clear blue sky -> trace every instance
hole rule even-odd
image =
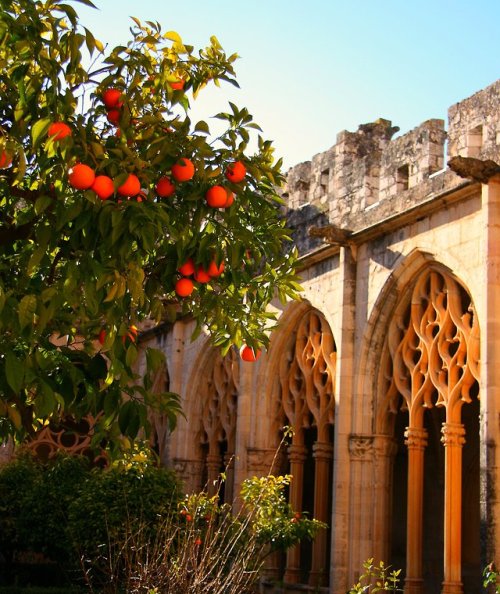
[[[500,0],[249,0],[245,2],[224,0],[93,0],[100,10],[92,10],[76,4],[81,20],[102,42],[114,45],[128,41],[131,14],[143,20],[159,21],[164,31],[176,30],[186,43],[199,47],[206,45],[211,35],[216,35],[228,54],[236,52],[242,57],[235,63],[240,90],[227,86],[199,96],[196,114],[205,118],[227,108],[228,100],[247,107],[264,130],[264,136],[274,141],[277,156],[283,156],[285,169],[327,149],[335,143],[337,133],[345,129],[353,131],[360,125],[384,116],[406,132],[429,118],[446,118],[447,108],[500,78]]]

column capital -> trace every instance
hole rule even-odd
[[[261,474],[266,474],[275,471],[275,467],[280,468],[281,466],[279,462],[281,455],[276,449],[266,448],[267,449],[257,448],[247,448],[247,471]]]
[[[349,450],[350,456],[352,460],[367,460],[371,458],[373,450],[374,435],[350,434],[349,437]]]
[[[405,440],[405,445],[410,449],[415,449],[424,450],[428,443],[427,439],[428,435],[427,430],[423,428],[407,427],[404,434]]]
[[[452,423],[446,422],[442,424],[441,434],[442,433],[441,441],[445,447],[450,446],[455,446],[462,447],[466,441],[464,436],[466,432],[463,424],[459,423]]]
[[[333,457],[333,444],[326,442],[315,442],[313,446],[313,458],[318,459],[330,461]]]
[[[288,451],[289,457],[290,462],[304,462],[307,458],[307,449],[305,445],[292,444],[288,447]]]
[[[397,452],[398,447],[395,439],[393,436],[382,434],[374,435],[374,439],[373,443],[376,456],[381,457],[386,457],[393,458]]]

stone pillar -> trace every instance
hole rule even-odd
[[[463,590],[461,578],[461,535],[462,491],[462,448],[465,441],[465,427],[460,423],[445,422],[443,423],[441,440],[445,448],[445,490],[444,523],[444,580],[442,586],[442,594],[462,594]]]
[[[395,440],[392,436],[380,434],[374,437],[374,521],[373,542],[374,546],[373,555],[375,559],[390,560],[390,544],[392,519],[392,502],[393,468],[394,458],[397,451],[397,445]]]
[[[314,518],[327,524],[329,519],[328,514],[329,502],[332,491],[330,481],[330,477],[333,454],[333,448],[332,444],[325,442],[316,442],[313,446],[313,456],[315,460],[314,510]],[[326,585],[329,563],[327,556],[327,544],[328,532],[326,528],[319,531],[312,544],[312,558],[311,569],[309,577],[309,584],[316,587]]]
[[[304,463],[307,457],[307,450],[305,446],[300,444],[292,444],[288,449],[290,464],[290,473],[293,477],[290,487],[290,504],[294,510],[302,510],[303,488]],[[290,583],[299,583],[301,578],[300,557],[300,544],[288,550],[287,555],[286,572],[285,570],[284,581]]]
[[[373,556],[371,532],[373,513],[372,505],[373,475],[373,435],[349,435],[349,445],[351,472],[350,507],[351,512],[349,533],[352,542],[357,544],[351,548],[349,574],[356,581],[362,571],[364,561]]]
[[[407,558],[406,565],[405,594],[424,594],[422,571],[423,502],[424,455],[427,444],[427,431],[422,428],[408,427],[405,432],[405,443],[408,449],[408,485],[407,508]]]
[[[482,562],[484,566],[494,560],[498,562],[500,551],[500,465],[499,442],[500,394],[500,377],[498,371],[500,363],[500,178],[498,174],[482,186],[483,236],[482,256],[484,267],[481,295],[477,307],[481,323],[480,334],[480,404],[481,408],[480,421],[481,522],[482,530],[481,538],[484,547]]]
[[[221,458],[220,454],[209,453],[206,458],[207,476],[207,493],[209,497],[216,495],[218,491],[220,476]]]

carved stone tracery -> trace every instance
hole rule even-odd
[[[394,317],[388,331],[388,346],[390,357],[386,376],[388,381],[387,400],[390,412],[397,413],[402,395],[403,401],[401,408],[409,410],[409,426],[421,427],[424,409],[442,405],[451,410],[471,401],[471,389],[479,379],[479,327],[470,296],[456,280],[446,273],[431,269],[420,276],[413,290],[409,307]]]
[[[219,351],[215,351],[208,368],[208,378],[201,390],[201,425],[198,437],[200,445],[206,447],[206,458],[208,486],[209,492],[213,490],[222,466],[228,463],[225,493],[226,501],[230,501],[232,497],[232,459],[235,449],[237,405],[239,386],[239,362],[234,350],[230,350],[226,356],[222,357]]]
[[[310,310],[304,314],[290,338],[288,347],[281,358],[279,370],[279,394],[276,420],[280,427],[284,422],[294,428],[292,443],[288,449],[290,469],[293,479],[290,490],[290,503],[296,509],[303,509],[303,487],[305,464],[310,455],[314,461],[314,490],[313,513],[315,518],[328,523],[328,517],[332,451],[332,430],[335,406],[334,387],[336,356],[335,345],[332,334],[324,317],[317,310]],[[311,586],[320,586],[327,583],[327,531],[317,536],[312,546],[312,556],[308,579]],[[284,581],[291,583],[300,582],[303,572],[300,547],[295,546],[288,553]],[[315,441],[310,452],[306,444],[306,431],[315,428]]]
[[[424,585],[422,577],[424,452],[427,444],[427,432],[424,427],[424,411],[437,405],[444,408],[446,420],[442,427],[442,442],[445,448],[444,537],[444,571],[443,594],[462,591],[461,576],[461,526],[462,446],[465,442],[465,429],[461,422],[461,410],[464,403],[470,403],[474,397],[479,398],[479,325],[470,294],[451,276],[443,271],[431,268],[420,274],[412,290],[410,302],[395,314],[389,327],[387,343],[388,353],[385,376],[387,384],[386,399],[387,409],[394,414],[400,408],[409,412],[409,422],[405,434],[408,456],[407,551],[405,590],[406,594],[424,594]]]

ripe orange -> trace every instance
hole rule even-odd
[[[12,156],[8,153],[4,151],[3,150],[0,154],[0,169],[9,168],[12,163]]]
[[[127,179],[122,185],[118,187],[117,191],[121,196],[128,197],[133,197],[140,193],[141,187],[140,182],[137,176],[133,174],[129,174]]]
[[[215,208],[219,208],[224,207],[228,199],[228,195],[225,188],[217,185],[212,187],[207,191],[205,196],[207,204],[211,207]]]
[[[97,195],[101,200],[105,200],[109,198],[115,191],[113,181],[111,178],[105,175],[96,176],[91,188]]]
[[[169,197],[175,193],[175,186],[171,181],[169,177],[163,176],[158,181],[156,185],[156,192],[158,196],[164,198]]]
[[[105,341],[106,335],[106,331],[105,329],[101,329],[99,333],[98,340],[101,345],[103,345]]]
[[[109,122],[116,125],[119,123],[121,115],[121,111],[118,109],[110,109],[107,113],[107,118]]]
[[[172,176],[175,181],[182,182],[189,181],[194,175],[195,171],[194,164],[189,159],[185,158],[181,158],[178,162],[173,165],[171,169]]]
[[[182,79],[177,80],[179,81],[169,82],[170,87],[174,90],[182,90],[184,87],[185,81]]]
[[[190,276],[194,274],[195,270],[195,266],[194,262],[192,258],[189,258],[186,262],[179,267],[178,270],[183,276]]]
[[[234,202],[234,193],[229,190],[227,190],[227,199],[225,205],[224,203],[224,208],[227,208],[231,206]]]
[[[89,189],[93,185],[95,178],[95,174],[94,170],[90,167],[84,164],[78,163],[71,168],[68,173],[68,177],[70,185],[76,189],[83,190]]]
[[[240,356],[243,361],[251,362],[255,362],[260,356],[261,355],[261,351],[259,350],[255,350],[247,345],[243,345],[240,349]]]
[[[211,261],[207,269],[207,273],[212,277],[218,277],[223,273],[225,268],[225,264],[223,260],[219,265],[217,265],[215,260],[214,260],[212,261]]]
[[[48,136],[53,137],[54,141],[58,141],[72,134],[72,130],[68,125],[63,122],[53,122],[48,129]]]
[[[108,110],[115,108],[119,108],[122,107],[123,103],[120,99],[122,92],[118,89],[110,88],[106,89],[102,95],[102,99],[105,106]]]
[[[131,325],[128,330],[127,334],[122,336],[122,342],[125,344],[128,339],[131,343],[136,343],[138,333],[138,329],[135,325]]]
[[[190,296],[194,289],[194,284],[192,280],[188,278],[181,278],[176,282],[175,287],[175,291],[177,295],[181,297],[185,297]]]
[[[211,279],[210,275],[208,273],[202,266],[198,266],[194,275],[195,280],[200,283],[208,283]]]
[[[242,181],[245,177],[246,173],[246,168],[244,164],[240,161],[236,161],[228,166],[225,173],[226,178],[230,181],[234,183],[238,183]]]

